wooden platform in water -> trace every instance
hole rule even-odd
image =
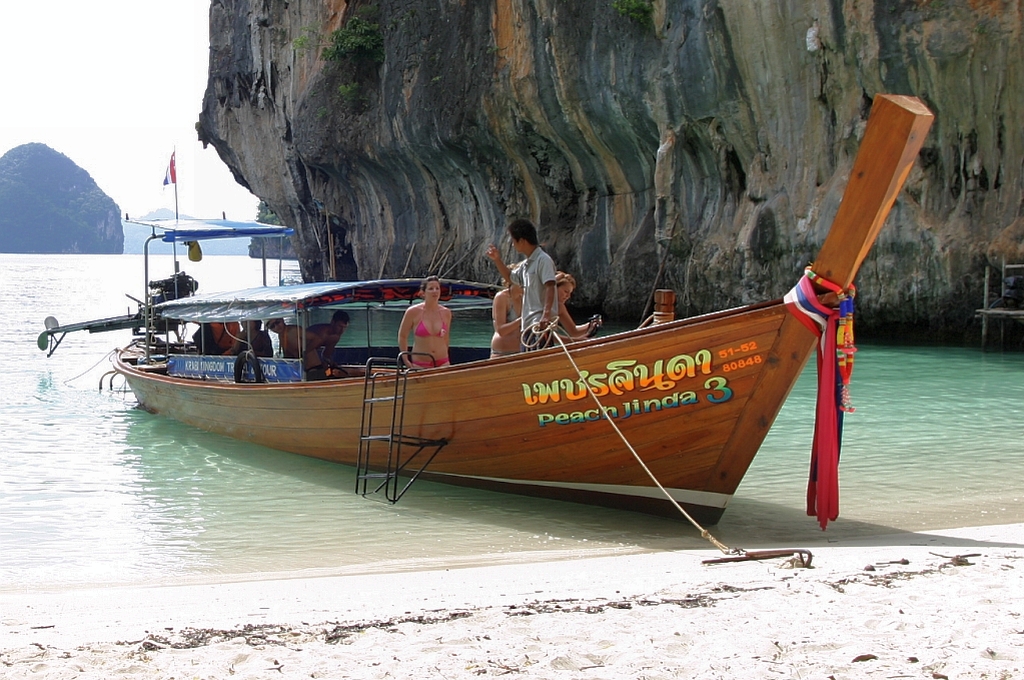
[[[1001,308],[975,309],[975,316],[982,319],[982,350],[987,349],[989,344],[990,322],[999,321],[999,348],[1003,350],[1006,346],[1006,322],[1014,322],[1024,325],[1024,309],[999,307]],[[1011,344],[1015,336],[1011,332]]]
[[[1003,301],[1007,300],[1007,277],[1015,272],[1024,272],[1024,264],[1009,264],[1004,261],[1000,267],[986,266],[985,270],[984,291],[983,300],[985,307],[975,310],[975,316],[982,319],[982,349],[988,347],[989,322],[997,319],[1000,323],[1000,348],[1005,346],[1005,329],[1006,321],[1016,322],[1024,324],[1024,308],[1012,306],[991,306],[995,303],[1004,304]],[[992,271],[997,271],[1000,276],[1001,287],[998,295],[992,290],[991,275]]]
[[[1018,321],[1024,324],[1024,309],[1006,308],[996,308],[994,309],[976,309],[976,315],[982,317],[986,317],[990,319],[1006,319]]]

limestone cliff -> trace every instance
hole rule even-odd
[[[124,237],[120,217],[120,210],[113,200],[100,189],[88,173],[66,156],[43,144],[31,143],[13,148],[0,158],[0,252],[27,253],[122,253]]]
[[[380,0],[374,4],[336,0],[212,0],[210,76],[199,129],[243,183],[297,230],[303,274],[309,280],[427,273],[486,280],[497,278],[483,251],[489,242],[503,242],[503,226],[512,215],[532,217],[556,263],[580,281],[574,302],[637,321],[655,283],[679,292],[680,313],[696,313],[783,294],[813,257],[835,213],[875,93],[917,94],[937,115],[921,158],[861,274],[858,324],[962,331],[979,302],[984,262],[1024,258],[1022,211],[1022,9],[1018,4],[988,0],[780,0],[772,3],[729,0],[443,0]],[[379,55],[337,54],[335,30],[353,31],[353,16],[378,31]]]

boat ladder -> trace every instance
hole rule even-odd
[[[360,436],[356,475],[356,492],[364,496],[383,492],[389,502],[396,503],[415,481],[447,443],[447,439],[431,439],[406,435],[404,431],[405,400],[409,370],[401,356],[396,359],[370,357],[366,365]],[[399,476],[409,477],[403,486]]]

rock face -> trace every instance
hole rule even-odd
[[[124,240],[119,206],[98,187],[89,174],[66,156],[43,144],[31,143],[10,150],[0,158],[0,252],[19,253],[122,253]]]
[[[328,0],[214,0],[211,7],[211,64],[199,135],[213,145],[242,182],[299,232],[300,261],[307,280],[432,273],[483,280],[497,279],[483,252],[490,241],[508,247],[502,229],[511,216],[531,217],[558,266],[580,282],[573,302],[638,321],[654,286],[676,289],[682,315],[780,296],[792,286],[823,240],[836,209],[876,92],[919,95],[937,116],[920,159],[859,279],[858,327],[963,332],[980,301],[985,262],[1024,261],[1022,169],[1022,14],[1017,6],[983,0],[852,2],[801,0],[770,2],[675,0],[492,0],[488,2],[381,0],[374,5]],[[378,36],[382,52],[352,52],[331,60],[332,37]]]

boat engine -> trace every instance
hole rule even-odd
[[[180,271],[167,278],[150,282],[149,285],[151,297],[154,304],[190,296],[198,290],[198,282],[183,271]]]

